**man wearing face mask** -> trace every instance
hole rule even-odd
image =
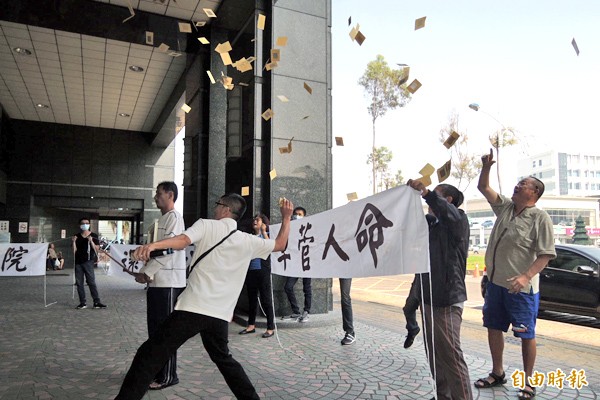
[[[299,278],[297,277],[287,277],[284,287],[284,290],[288,298],[292,311],[291,315],[282,317],[282,319],[292,319],[302,323],[305,323],[309,321],[309,317],[312,300],[312,283],[311,278],[302,278],[304,297],[304,308],[301,315],[300,311],[294,291],[294,286]],[[302,207],[296,207],[293,211],[292,220],[300,219],[307,215],[306,210]]]
[[[80,303],[76,309],[82,309],[87,308],[84,284],[84,276],[93,299],[93,308],[103,309],[108,307],[101,303],[95,281],[94,265],[98,259],[99,240],[98,235],[90,231],[90,221],[87,217],[79,219],[80,231],[77,235],[72,237],[73,248],[75,259],[75,275],[78,295]]]

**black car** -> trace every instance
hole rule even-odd
[[[555,245],[557,257],[549,262],[548,266],[540,273],[540,311],[554,311],[595,317],[600,319],[600,278],[599,274],[600,258],[600,248],[578,245]],[[488,279],[486,274],[482,279],[482,294],[485,298],[485,290]]]

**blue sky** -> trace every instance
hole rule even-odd
[[[439,168],[451,155],[438,141],[439,132],[453,110],[459,114],[459,130],[470,137],[472,151],[480,155],[489,150],[488,135],[500,127],[490,116],[467,109],[468,104],[474,102],[505,125],[517,128],[523,144],[502,151],[503,160],[502,179],[504,188],[510,188],[516,178],[515,163],[526,152],[532,155],[548,149],[600,152],[600,140],[597,116],[600,112],[600,1],[509,0],[505,1],[429,0],[378,0],[371,2],[352,0],[333,0],[332,52],[333,56],[333,135],[344,137],[345,146],[333,148],[334,176],[334,206],[346,204],[346,193],[355,192],[362,198],[370,194],[370,168],[365,162],[371,146],[371,121],[366,109],[368,102],[357,82],[369,62],[381,53],[390,65],[405,63],[411,66],[411,79],[417,79],[423,84],[406,107],[390,112],[377,122],[377,146],[386,146],[394,152],[393,170],[401,169],[405,178],[414,177],[427,162]],[[350,15],[354,26],[357,22],[366,39],[362,46],[350,40],[347,21]],[[414,32],[414,19],[427,16],[426,27]],[[575,37],[581,53],[578,57],[570,43]]]

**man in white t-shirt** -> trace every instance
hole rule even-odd
[[[185,250],[178,250],[169,255],[149,260],[136,276],[136,281],[140,283],[148,283],[148,288],[146,293],[147,301],[147,321],[149,337],[154,335],[161,323],[173,312],[178,297],[186,287],[186,269]],[[158,184],[154,198],[157,206],[161,211],[161,216],[157,223],[159,240],[174,237],[183,233],[185,229],[183,217],[175,208],[175,202],[178,196],[178,187],[173,181],[166,181]],[[160,390],[179,383],[177,372],[177,353],[175,352],[156,375],[149,387],[150,390]]]
[[[259,397],[241,365],[232,357],[227,346],[228,324],[232,317],[237,300],[242,289],[250,260],[256,258],[266,259],[271,252],[284,250],[287,243],[293,205],[288,199],[282,199],[280,208],[282,219],[281,228],[275,241],[236,231],[238,221],[246,210],[245,200],[237,194],[227,194],[216,202],[214,220],[200,219],[183,234],[136,248],[134,255],[138,260],[148,260],[151,251],[163,248],[183,249],[194,242],[196,248],[192,265],[201,254],[210,251],[196,266],[188,277],[188,285],[178,299],[175,310],[159,328],[157,332],[138,349],[116,399],[142,399],[155,374],[176,350],[190,338],[200,333],[205,348],[211,359],[218,367],[235,396],[242,399],[258,399]]]

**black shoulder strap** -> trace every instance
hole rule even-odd
[[[186,278],[188,278],[195,266],[214,249],[221,244],[234,233],[238,230],[234,229],[226,236],[220,241],[201,255],[198,258],[194,263],[194,264],[189,267],[186,274]]]

